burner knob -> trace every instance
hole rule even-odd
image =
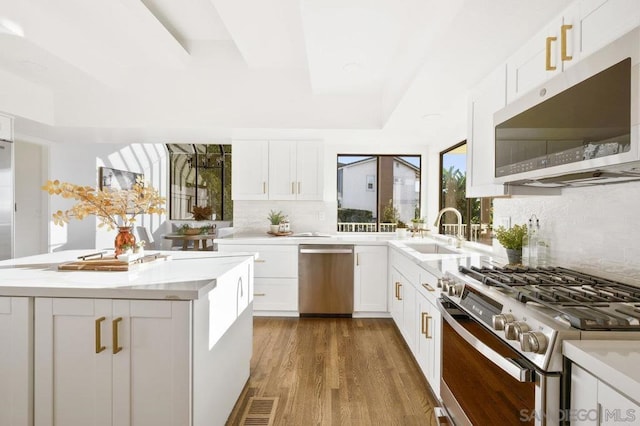
[[[520,340],[521,349],[526,352],[533,352],[539,354],[544,354],[547,348],[548,343],[548,339],[542,332],[535,331],[521,333]]]
[[[515,319],[513,315],[508,313],[504,313],[506,314],[501,314],[493,315],[492,318],[492,324],[494,329],[497,330],[503,330],[505,329],[505,325],[514,321]]]
[[[515,333],[515,340],[520,340],[521,335],[530,330],[530,329],[529,325],[525,322],[523,321],[519,321],[521,322],[516,322],[514,323]]]
[[[457,284],[450,284],[447,288],[447,292],[449,296],[460,296],[462,293],[463,285]]]

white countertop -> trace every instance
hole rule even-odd
[[[170,256],[170,260],[158,260],[153,262],[134,265],[127,272],[99,271],[61,271],[57,269],[58,264],[77,260],[78,256],[89,254],[96,250],[73,250],[0,261],[0,296],[75,297],[190,300],[196,299],[214,288],[216,279],[254,254],[250,253],[232,253],[164,251],[152,251]]]
[[[636,402],[640,404],[640,354],[640,340],[615,341],[607,340],[582,340],[580,341],[563,341],[563,354],[568,358],[598,378]]]

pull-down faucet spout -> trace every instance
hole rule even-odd
[[[448,207],[441,209],[434,224],[434,225],[438,230],[440,225],[440,221],[445,212],[452,212],[456,214],[458,224],[457,225],[457,238],[462,241],[464,238],[462,230],[462,216],[460,212],[456,209],[452,207]]]

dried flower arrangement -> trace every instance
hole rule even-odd
[[[66,211],[59,210],[52,214],[54,224],[62,226],[73,218],[81,220],[90,215],[96,215],[100,220],[99,227],[105,227],[110,230],[125,226],[131,226],[135,223],[137,215],[144,214],[164,214],[165,198],[160,196],[157,190],[148,185],[144,185],[143,181],[137,181],[131,189],[111,191],[99,190],[89,186],[82,186],[56,180],[50,180],[41,188],[50,194],[78,200],[76,204]]]

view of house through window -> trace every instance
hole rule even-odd
[[[440,208],[453,207],[461,213],[462,219],[462,234],[469,240],[491,245],[492,203],[493,198],[466,198],[466,162],[467,146],[465,141],[441,153],[441,183]],[[441,220],[439,232],[444,234],[457,235],[459,230],[459,226],[456,214],[452,212],[445,212]]]
[[[194,219],[193,211],[195,206],[202,207],[200,213],[204,212],[205,216],[209,213],[208,220],[232,220],[233,214],[233,204],[231,198],[231,145],[207,144],[167,144],[170,166],[169,209],[169,219],[174,220],[189,220]]]
[[[413,218],[420,218],[420,191],[421,159],[420,155],[338,155],[337,164],[338,232],[392,232],[400,225],[410,223]]]

